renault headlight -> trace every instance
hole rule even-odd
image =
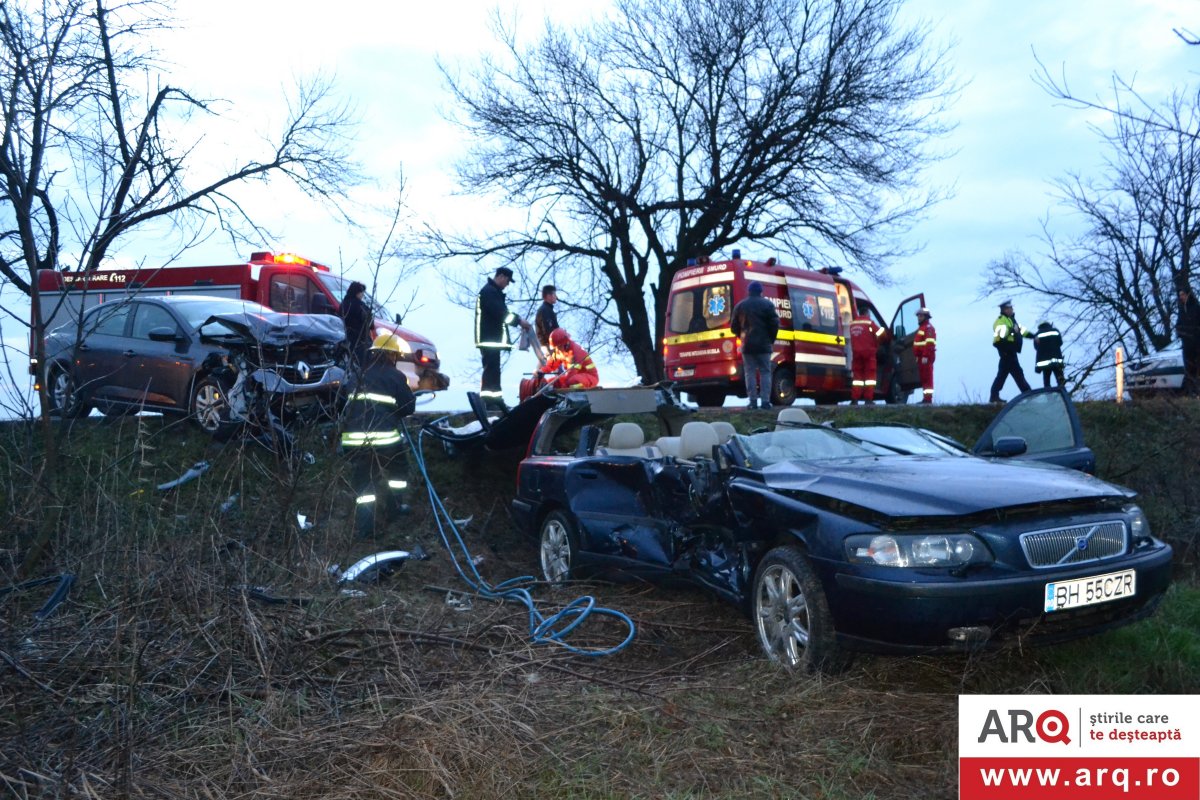
[[[900,534],[865,534],[850,536],[844,541],[849,562],[899,567],[952,567],[978,563],[990,563],[993,559],[984,542],[972,534],[955,533],[922,535]]]

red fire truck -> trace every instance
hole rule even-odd
[[[727,395],[745,396],[739,341],[729,329],[733,307],[747,295],[747,284],[756,280],[764,287],[763,296],[775,304],[781,323],[773,354],[772,403],[790,406],[798,397],[810,397],[820,405],[850,399],[852,354],[849,329],[854,307],[863,310],[888,333],[880,339],[876,395],[894,403],[905,402],[910,392],[921,385],[911,345],[917,326],[916,313],[924,304],[923,293],[903,300],[888,326],[864,291],[833,268],[812,271],[781,265],[773,258],[764,262],[742,259],[736,249],[731,260],[695,264],[677,272],[672,281],[663,336],[665,376],[701,406],[721,406]]]
[[[41,318],[46,332],[78,316],[84,310],[105,301],[139,294],[162,295],[196,295],[228,297],[255,301],[282,313],[335,314],[351,281],[331,272],[328,266],[288,253],[254,252],[247,263],[213,266],[173,267],[127,270],[107,270],[89,273],[43,270],[38,273]],[[440,363],[436,348],[429,339],[394,322],[385,308],[368,296],[365,300],[375,313],[373,336],[388,330],[395,332],[408,347],[400,365],[413,389],[446,389],[450,379],[439,371]],[[31,350],[31,374],[37,375],[38,367]]]

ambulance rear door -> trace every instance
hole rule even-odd
[[[892,320],[890,327],[894,340],[894,352],[897,356],[899,385],[906,391],[921,386],[916,360],[912,346],[919,323],[916,314],[926,304],[923,293],[908,298],[901,302]]]
[[[847,302],[843,295],[847,288],[826,278],[810,277],[803,275],[787,277],[792,317],[794,350],[795,378],[797,389],[804,394],[813,395],[836,391],[849,386],[849,344],[842,311]]]

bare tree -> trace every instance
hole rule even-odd
[[[1200,94],[1176,93],[1147,119],[1114,113],[1111,130],[1097,130],[1108,150],[1104,169],[1094,179],[1072,174],[1056,182],[1059,206],[1083,222],[1081,232],[1069,237],[1055,236],[1048,221],[1043,223],[1043,251],[1036,254],[1013,253],[989,265],[985,281],[988,292],[1011,291],[1035,293],[1056,315],[1072,319],[1084,352],[1105,354],[1121,342],[1131,354],[1158,351],[1172,341],[1177,304],[1176,283],[1191,280],[1200,246]]]
[[[549,25],[536,45],[525,47],[498,21],[504,59],[486,59],[464,78],[445,71],[475,145],[459,169],[467,191],[493,194],[527,214],[524,223],[509,230],[439,232],[432,238],[438,256],[498,257],[530,274],[574,275],[584,299],[574,304],[617,330],[646,383],[661,378],[661,334],[671,277],[690,259],[740,243],[783,248],[813,262],[850,264],[880,278],[890,257],[898,256],[894,236],[937,198],[916,188],[915,177],[933,155],[927,144],[945,129],[938,116],[950,92],[940,52],[928,50],[924,28],[905,28],[896,20],[900,0],[617,0],[613,12],[590,27],[567,31]]]
[[[79,270],[93,271],[134,231],[175,227],[182,245],[216,227],[236,239],[261,231],[239,201],[236,190],[249,182],[285,178],[306,193],[337,205],[357,176],[354,162],[347,157],[347,136],[353,126],[346,108],[333,101],[330,81],[320,78],[299,85],[280,132],[262,142],[260,154],[216,154],[230,163],[213,171],[197,121],[219,115],[217,102],[198,98],[168,81],[149,40],[169,25],[170,4],[161,0],[0,0],[0,106],[4,112],[0,139],[0,280],[31,296],[31,356],[39,366],[45,359],[37,270],[62,268],[65,257]],[[34,476],[32,497],[53,506],[55,451],[44,381],[38,394],[44,426],[45,457]],[[54,522],[45,514],[26,565],[36,564]]]
[[[347,156],[347,138],[352,124],[346,108],[333,102],[329,80],[321,78],[300,85],[281,132],[263,145],[260,157],[234,156],[226,172],[193,182],[188,167],[204,157],[200,135],[187,132],[197,116],[216,116],[216,103],[199,99],[164,80],[148,37],[168,26],[168,5],[157,0],[48,0],[42,3],[0,3],[0,58],[3,62],[3,127],[0,148],[0,277],[25,293],[37,295],[37,269],[58,269],[68,253],[79,270],[96,270],[125,235],[159,222],[174,225],[188,239],[214,223],[235,239],[260,231],[233,194],[238,185],[284,177],[308,194],[337,203],[357,177],[353,163]],[[37,297],[33,297],[35,343],[41,340]]]

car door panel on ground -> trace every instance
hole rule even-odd
[[[1095,455],[1085,444],[1078,416],[1066,390],[1056,387],[1036,390],[1020,395],[1008,403],[993,420],[973,449],[974,454],[985,457],[995,456],[996,442],[1005,437],[1018,437],[1024,439],[1027,447],[1025,453],[1012,457],[1019,460],[1044,462],[1091,473],[1095,472]]]
[[[182,324],[166,308],[150,303],[136,303],[126,348],[127,362],[121,374],[122,387],[132,402],[161,407],[182,408],[187,406],[190,380],[194,366],[187,354],[189,341],[184,337]],[[150,338],[150,331],[169,329],[182,338],[176,341],[155,341]]]

